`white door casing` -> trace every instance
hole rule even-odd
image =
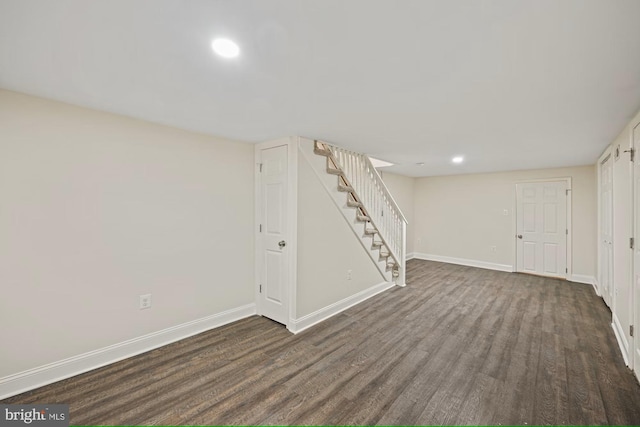
[[[568,225],[567,216],[567,193],[569,189],[566,179],[559,181],[525,182],[516,184],[516,271],[552,277],[567,278],[568,273],[567,252]]]
[[[290,181],[292,178],[289,152],[291,148],[285,140],[261,144],[256,149],[257,171],[257,214],[258,230],[256,243],[257,249],[257,310],[259,314],[288,326],[291,294],[290,283],[292,265],[290,252],[296,249],[290,225],[291,219],[290,204],[292,196]]]
[[[633,267],[633,279],[631,292],[632,328],[637,327],[640,323],[640,245],[638,244],[640,236],[640,163],[636,157],[633,164],[633,188],[634,232]],[[640,379],[640,339],[636,339],[637,332],[634,331],[634,336],[631,336],[629,346],[632,350],[633,355],[629,359],[630,367],[634,370],[636,377]],[[633,128],[633,149],[632,153],[638,153],[640,148],[640,123]]]
[[[599,286],[602,296],[606,304],[611,307],[613,296],[613,158],[609,152],[600,163],[600,183],[599,187],[600,197],[599,247],[600,251]]]

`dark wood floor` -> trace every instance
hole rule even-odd
[[[610,325],[610,313],[590,286],[550,279],[416,260],[408,262],[408,287],[389,290],[294,337],[277,323],[258,317],[252,317],[112,365],[2,401],[2,403],[70,403],[72,424],[569,424],[640,424],[640,387],[623,362]]]

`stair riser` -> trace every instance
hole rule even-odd
[[[387,264],[387,258],[380,259],[379,253],[379,249],[371,249],[371,239],[374,235],[364,234],[362,229],[363,225],[371,224],[369,218],[362,215],[357,219],[355,213],[357,209],[363,207],[360,203],[354,200],[353,189],[344,185],[339,190],[336,180],[336,175],[327,172],[327,153],[320,153],[313,149],[313,144],[304,147],[301,143],[300,148],[304,156],[312,167],[320,181],[327,191],[336,206],[341,212],[349,224],[354,234],[360,241],[369,256],[382,276],[387,281],[393,281],[392,273],[386,270]]]

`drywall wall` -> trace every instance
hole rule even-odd
[[[355,235],[323,186],[305,157],[299,152],[298,165],[298,244],[296,298],[296,318],[301,318],[386,281],[367,254]],[[351,279],[348,279],[348,270],[351,270]]]
[[[389,190],[392,196],[400,208],[408,223],[406,235],[407,235],[406,249],[407,255],[411,256],[414,251],[414,240],[412,236],[414,235],[414,200],[415,178],[403,176],[381,171],[381,175],[385,184]]]
[[[0,378],[189,322],[254,302],[253,273],[253,145],[238,143],[2,90],[0,94],[0,288],[0,321],[3,345],[0,354]],[[139,310],[139,295],[151,293],[152,308]]]
[[[418,178],[415,183],[414,232],[414,246],[416,254],[426,254],[440,257],[475,261],[479,265],[504,269],[510,271],[514,263],[515,249],[514,239],[515,233],[514,211],[515,203],[515,182],[524,180],[548,178],[572,177],[573,275],[595,277],[596,259],[596,169],[594,165],[579,167],[434,177]],[[492,253],[491,246],[496,246],[496,251]]]

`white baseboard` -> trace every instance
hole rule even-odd
[[[487,269],[508,272],[513,272],[513,266],[511,265],[492,263],[483,261],[473,260],[437,255],[416,252],[412,255],[417,259],[441,262]]]
[[[383,283],[373,286],[344,299],[297,319],[292,319],[288,328],[292,333],[296,334],[347,309],[395,286],[394,282],[383,282]]]
[[[256,305],[252,303],[203,318],[192,321],[106,347],[5,377],[0,378],[0,400],[30,390],[83,373],[90,371],[157,348],[206,331],[256,314]]]
[[[598,280],[594,275],[592,283],[596,295],[602,298],[602,296],[599,290],[599,285]]]
[[[576,274],[572,274],[571,276],[567,278],[569,281],[578,283],[594,285],[595,279],[593,276]]]
[[[409,253],[408,252],[405,258],[406,261],[410,260],[414,258],[415,258],[415,253],[413,252]]]
[[[594,276],[577,274],[572,274],[571,276],[567,278],[568,280],[572,282],[592,285],[595,291],[598,296],[600,295],[597,288],[596,283],[596,279]]]
[[[614,313],[612,317],[612,323],[611,325],[620,348],[625,364],[629,367],[629,362],[628,353],[629,345],[625,335],[621,324],[615,313]]]

